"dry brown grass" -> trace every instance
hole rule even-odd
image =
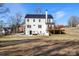
[[[38,36],[40,35],[36,36],[31,36],[21,35],[23,36],[19,35],[11,35],[0,37],[0,40],[20,40],[33,39],[46,39],[59,40],[70,40],[68,39],[72,40],[76,39],[76,41],[79,37],[79,28],[65,28],[65,33],[67,34],[54,34],[51,36]]]
[[[20,56],[28,55],[32,55],[30,56],[35,55],[42,55],[40,56],[45,55],[43,56],[47,55],[47,56],[51,55],[49,56],[54,55],[69,55],[73,56],[74,55],[78,55],[79,57],[79,29],[77,28],[65,28],[65,30],[66,34],[55,34],[51,36],[27,36],[23,35],[25,36],[11,35],[5,36],[0,38],[0,55],[6,55],[4,56],[8,55],[7,56],[11,55],[12,57],[12,55],[15,56],[20,55],[18,56],[22,55]]]
[[[40,56],[45,55],[43,56],[47,55],[47,56],[51,55],[49,56],[54,55],[79,55],[79,40],[74,41],[76,40],[60,40],[62,41],[58,40],[54,40],[40,39],[33,39],[29,40],[20,40],[14,41],[16,40],[12,41],[1,41],[0,46],[0,55],[4,55],[7,56],[5,55],[10,56],[10,55],[13,56],[11,55],[15,56],[19,55],[18,56],[22,55],[21,56],[27,55],[30,56],[36,55],[35,56],[37,55],[38,56],[42,55]]]

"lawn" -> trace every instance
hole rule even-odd
[[[5,55],[10,56],[10,55],[17,56],[17,55],[20,56],[20,55],[23,56],[27,55],[30,56],[41,56],[39,55],[43,56],[42,55],[46,56],[44,55],[49,56],[55,55],[55,56],[59,55],[63,55],[68,56],[66,55],[70,56],[69,55],[73,56],[74,54],[74,56],[77,55],[79,56],[79,29],[77,28],[65,28],[65,33],[67,34],[54,34],[50,36],[32,36],[18,35],[14,34],[16,35],[10,35],[1,37],[0,40],[0,55],[2,55],[7,56]]]
[[[65,28],[65,33],[67,34],[54,34],[50,36],[38,36],[40,35],[36,36],[32,36],[20,35],[15,34],[13,35],[9,35],[1,37],[0,36],[0,40],[17,40],[28,39],[32,39],[41,38],[39,39],[43,38],[44,40],[44,38],[49,39],[61,40],[68,39],[78,39],[79,37],[79,28],[73,28],[75,27],[71,28]]]
[[[79,57],[79,40],[54,40],[40,39],[33,39],[27,40],[29,39],[25,40],[13,40],[9,41],[11,40],[7,41],[0,41],[0,55],[5,56],[51,56],[56,55],[54,56],[61,55],[66,55],[64,56],[71,55],[71,56],[75,55],[73,56],[78,55]]]

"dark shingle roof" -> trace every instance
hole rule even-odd
[[[28,14],[24,17],[27,18],[46,18],[45,14]],[[53,19],[52,15],[48,15],[49,20],[50,18]]]

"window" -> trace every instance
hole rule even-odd
[[[33,26],[35,26],[34,24]]]
[[[33,22],[35,22],[35,19],[33,19]]]
[[[31,25],[27,25],[27,28],[31,28]]]
[[[48,19],[49,24],[51,21],[51,19]]]
[[[27,19],[27,22],[29,22],[29,19]]]
[[[42,26],[40,25],[38,25],[38,28],[42,28]]]
[[[41,19],[39,19],[39,22],[41,22]]]

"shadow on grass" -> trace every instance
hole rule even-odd
[[[71,56],[75,55],[73,56],[77,55],[75,56],[79,55],[79,51],[77,51],[73,52],[73,50],[68,52],[64,51],[66,52],[63,54],[62,54],[58,52],[65,48],[72,47],[70,46],[76,47],[76,45],[79,45],[79,41],[56,41],[46,40],[36,39],[32,40],[34,39],[30,40],[22,40],[24,41],[20,40],[22,41],[17,41],[17,40],[12,42],[15,43],[18,44],[27,43],[25,44],[30,43],[35,43],[39,42],[39,41],[43,43],[46,42],[47,44],[39,46],[41,45],[38,45],[33,46],[30,48],[24,49],[26,48],[20,49],[17,48],[17,50],[9,51],[5,51],[0,53],[0,55],[16,55],[20,56],[23,55],[21,56],[25,55],[29,55],[33,56],[31,55],[36,56],[64,56],[71,55]],[[12,44],[13,45],[11,40],[11,42],[10,41],[7,42],[10,42],[9,44],[9,45]],[[74,48],[77,49],[79,50],[79,48]],[[55,53],[56,50],[57,53]],[[20,42],[18,43],[15,42]],[[4,43],[6,43],[5,41]],[[51,53],[52,51],[52,55]],[[48,43],[49,43],[49,44],[48,45]],[[20,46],[20,48],[21,48],[21,47]]]
[[[31,43],[36,42],[41,40],[39,39],[29,39],[25,40],[14,40],[4,41],[0,41],[0,47],[2,47],[14,45],[26,43]]]

